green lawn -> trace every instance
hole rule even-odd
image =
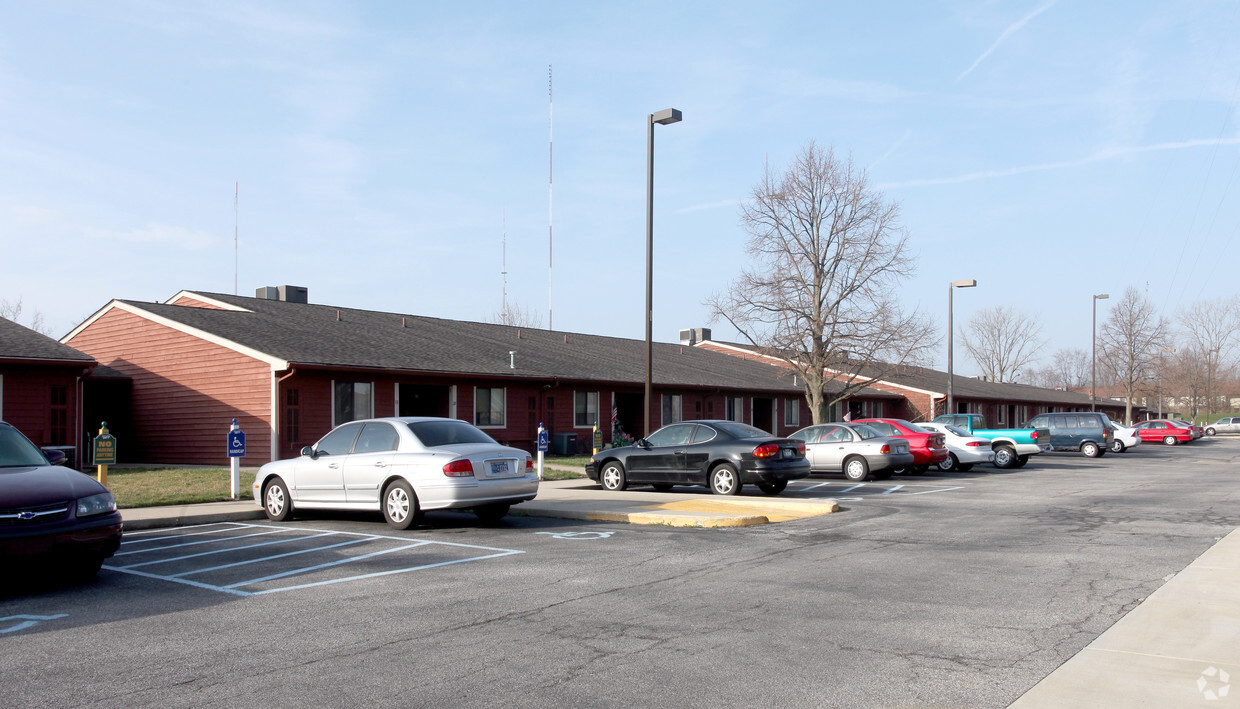
[[[111,468],[108,473],[107,485],[115,497],[120,508],[129,508],[187,504],[230,500],[230,473],[228,468],[169,468]],[[240,494],[242,499],[250,498],[255,473],[242,471],[240,477]]]

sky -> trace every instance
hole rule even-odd
[[[946,366],[947,284],[971,277],[979,287],[954,293],[955,323],[998,305],[1034,315],[1043,325],[1043,365],[1058,348],[1090,349],[1092,295],[1110,293],[1098,306],[1099,323],[1127,287],[1139,288],[1169,319],[1198,301],[1235,296],[1240,255],[1240,0],[932,0],[897,2],[484,3],[185,1],[49,2],[0,2],[0,298],[42,315],[54,337],[63,335],[113,299],[164,301],[182,289],[250,295],[261,285],[305,285],[313,303],[476,321],[493,319],[504,299],[557,330],[644,339],[647,114],[674,106],[685,119],[655,130],[653,337],[675,342],[679,329],[712,325],[704,301],[734,280],[748,260],[739,212],[768,165],[778,173],[811,141],[851,157],[886,198],[898,203],[916,274],[900,285],[900,301],[936,321],[945,338],[935,365]],[[956,372],[977,372],[957,342]],[[736,339],[734,330],[715,322],[716,339]]]

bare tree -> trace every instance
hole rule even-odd
[[[899,222],[899,207],[869,186],[866,171],[836,157],[832,149],[822,150],[810,141],[781,175],[767,168],[741,213],[741,222],[749,235],[746,249],[751,261],[725,293],[712,295],[706,303],[712,310],[711,321],[726,320],[757,350],[782,360],[801,380],[814,424],[826,420],[830,406],[903,364],[922,360],[938,341],[932,324],[918,312],[903,313],[894,287],[914,271],[907,249],[908,236]],[[827,395],[823,386],[832,379],[840,388]]]
[[[1187,346],[1176,347],[1175,357],[1166,357],[1163,383],[1166,392],[1170,397],[1170,406],[1168,412],[1183,403],[1187,410],[1179,413],[1186,413],[1190,411],[1189,416],[1195,419],[1198,414],[1199,406],[1204,400],[1206,367],[1203,356],[1197,349]]]
[[[19,322],[23,311],[23,301],[20,296],[13,304],[6,300],[0,300],[0,317],[3,317],[14,322]],[[51,329],[46,323],[43,314],[36,309],[31,316],[27,327],[44,335],[51,336]]]
[[[1155,376],[1158,368],[1159,354],[1169,341],[1169,326],[1165,318],[1157,314],[1152,303],[1135,288],[1129,287],[1111,310],[1110,314],[1099,330],[1098,338],[1100,353],[1106,368],[1114,375],[1117,382],[1124,387],[1126,403],[1125,421],[1131,423],[1133,399],[1138,390]]]
[[[1240,341],[1240,295],[1228,298],[1194,303],[1191,307],[1180,314],[1179,320],[1192,346],[1200,355],[1204,367],[1206,414],[1212,413],[1215,409],[1215,378],[1220,369],[1221,362],[1233,360]]]
[[[1046,342],[1040,338],[1042,325],[1032,316],[999,306],[975,312],[961,334],[963,344],[985,376],[992,381],[998,382],[1013,381],[1016,373],[1034,361]]]
[[[1091,364],[1089,352],[1079,348],[1065,348],[1056,351],[1052,356],[1050,365],[1031,372],[1031,384],[1048,388],[1069,390],[1089,385]]]
[[[488,322],[519,327],[542,328],[541,316],[513,302],[503,304],[505,305],[493,314]]]

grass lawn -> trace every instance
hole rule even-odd
[[[228,468],[109,468],[107,486],[116,498],[119,508],[130,508],[224,501],[230,499],[230,472]],[[243,470],[240,475],[240,492],[242,500],[250,498],[254,474]]]

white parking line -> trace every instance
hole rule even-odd
[[[160,531],[160,536],[125,541],[131,543],[162,541],[215,534],[221,536],[178,544],[168,544],[120,552],[117,556],[165,551],[272,534],[309,533],[251,544],[126,564],[109,564],[104,569],[173,582],[239,596],[259,595],[421,570],[442,566],[524,553],[523,551],[458,543],[340,531],[241,523],[221,523],[199,527],[186,527]],[[345,566],[391,554],[432,547],[466,553],[463,557],[335,578],[322,579],[294,585],[248,590],[244,588]],[[294,556],[322,552],[347,546],[387,541],[401,542],[398,546],[293,569],[284,569],[261,574],[261,565]],[[259,557],[228,561],[218,555],[283,544],[303,543],[313,540],[327,541],[333,537],[346,537],[345,541],[335,541]],[[246,580],[215,584],[186,577],[257,564],[261,575]],[[159,574],[137,568],[177,562],[182,563],[210,556],[227,562],[165,574]],[[241,535],[230,533],[261,529]],[[193,530],[170,534],[179,530]]]
[[[932,483],[895,483],[869,482],[854,484],[847,482],[837,482],[828,481],[799,485],[795,482],[788,487],[789,491],[797,493],[814,491],[819,496],[800,498],[802,499],[847,501],[854,502],[878,495],[896,496],[901,495],[923,495],[965,489],[960,485],[939,485]],[[853,497],[844,497],[852,493]]]

